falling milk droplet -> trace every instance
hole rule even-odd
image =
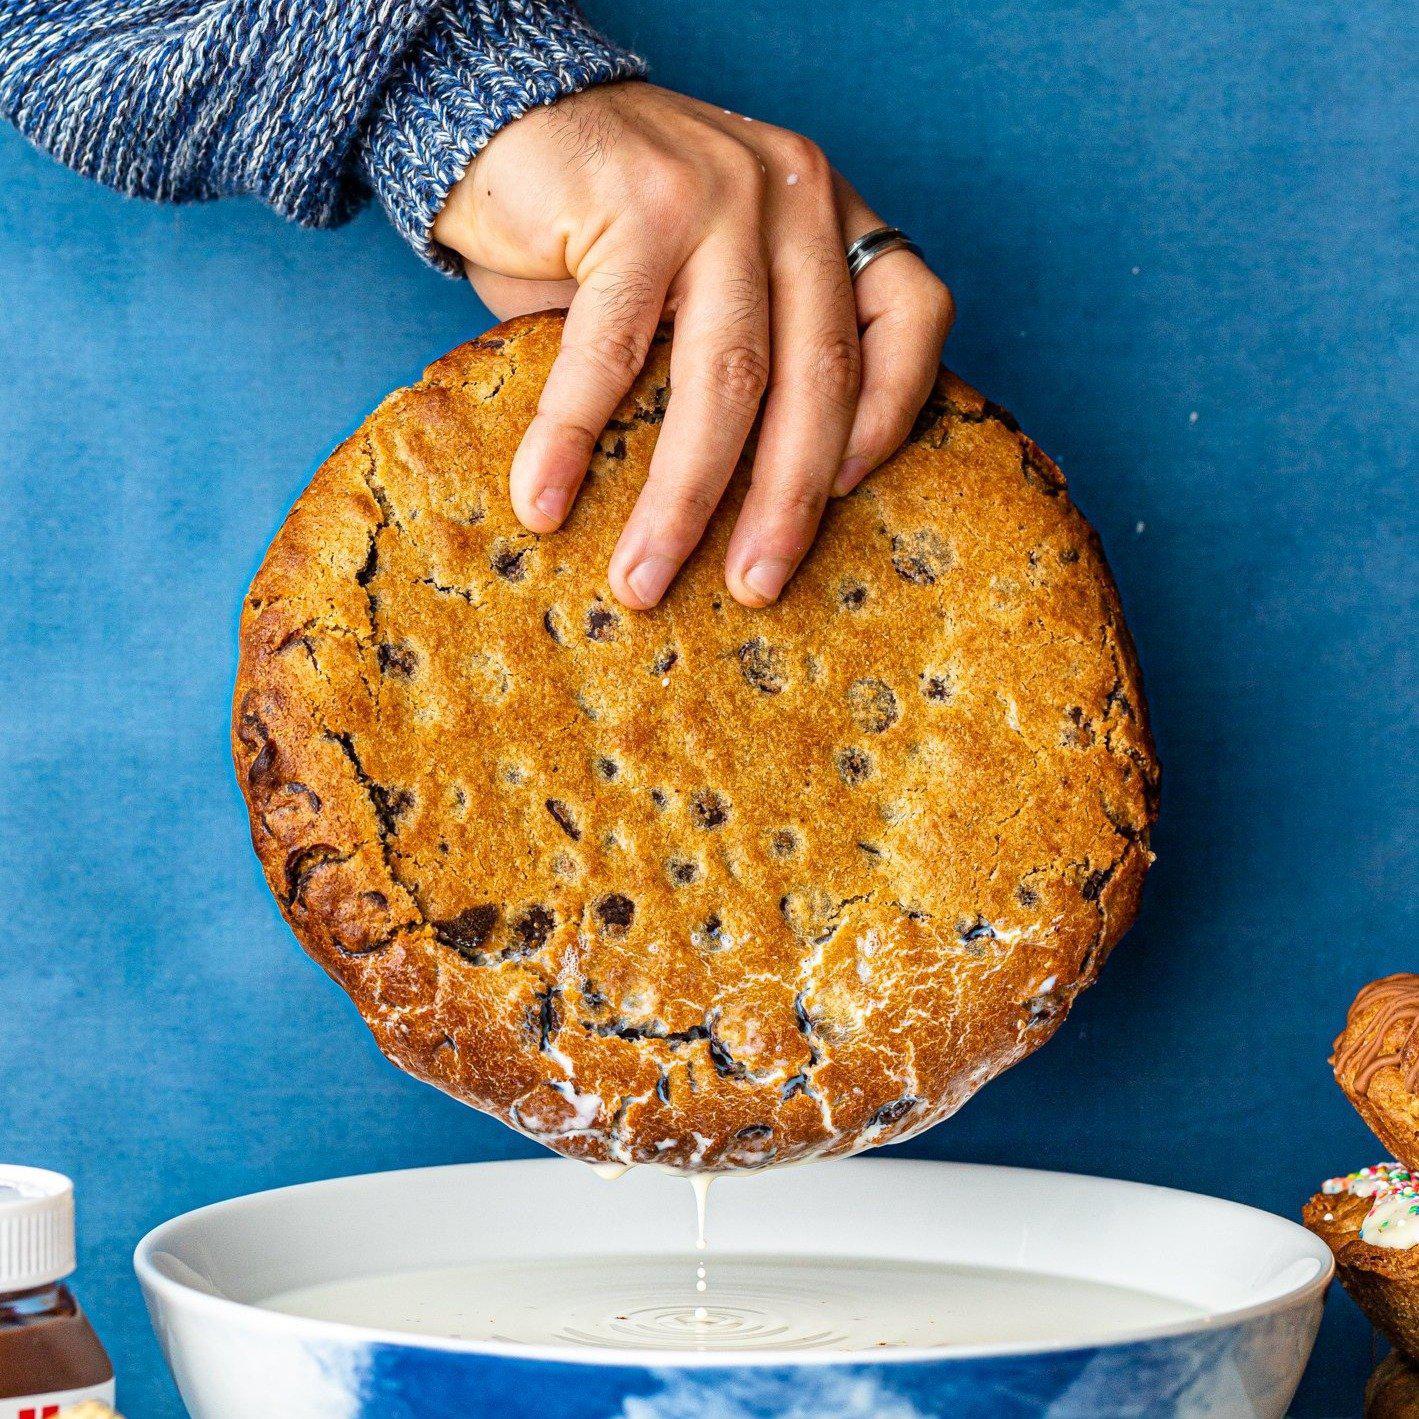
[[[716,1174],[710,1173],[691,1174],[689,1181],[695,1196],[697,1229],[696,1240],[696,1250],[702,1252],[707,1251],[706,1225],[707,1203],[710,1187]],[[707,1292],[707,1267],[703,1261],[697,1267],[695,1289],[700,1294]],[[705,1306],[696,1306],[694,1310],[694,1320],[699,1323],[708,1319],[708,1312]]]

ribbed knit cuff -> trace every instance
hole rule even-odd
[[[452,276],[462,274],[457,256],[431,239],[431,228],[452,187],[495,132],[536,106],[547,104],[596,84],[644,75],[644,61],[601,38],[567,0],[451,0],[435,17],[392,76],[373,114],[364,138],[362,166],[365,177],[397,228],[425,260]]]

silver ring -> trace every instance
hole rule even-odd
[[[846,254],[850,278],[854,280],[876,259],[892,251],[906,250],[921,258],[922,252],[918,245],[897,228],[884,226],[865,233],[848,246]]]

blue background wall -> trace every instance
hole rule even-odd
[[[1255,5],[977,0],[972,5],[745,0],[693,7],[602,0],[596,17],[649,55],[661,81],[812,133],[883,212],[919,237],[961,303],[950,359],[1058,455],[1110,551],[1141,646],[1167,778],[1146,915],[1054,1043],[907,1152],[1109,1173],[1206,1190],[1293,1215],[1321,1176],[1370,1161],[1378,1149],[1331,1083],[1324,1057],[1355,987],[1380,973],[1415,965],[1414,473],[1415,372],[1413,90],[1401,68],[1400,0],[1274,0]],[[0,902],[0,1156],[66,1169],[80,1180],[85,1295],[115,1353],[131,1419],[179,1414],[128,1270],[131,1245],[149,1225],[205,1201],[300,1179],[424,1162],[535,1154],[535,1147],[386,1067],[340,995],[296,949],[258,876],[228,760],[225,730],[238,600],[271,534],[320,457],[379,397],[488,320],[468,291],[422,271],[376,214],[336,234],[300,233],[250,203],[169,211],[118,199],[0,134]],[[1372,1343],[1356,1311],[1336,1293],[1299,1413],[1356,1414]]]

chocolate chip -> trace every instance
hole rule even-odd
[[[760,636],[742,644],[737,653],[744,679],[753,688],[765,694],[779,694],[787,685],[787,676],[782,653],[770,645]]]
[[[739,1129],[734,1135],[735,1139],[742,1142],[760,1142],[772,1139],[774,1131],[771,1125],[761,1123],[748,1125]]]
[[[516,549],[504,547],[494,553],[491,560],[492,569],[500,577],[509,582],[519,582],[525,579],[527,571],[524,561],[529,549],[525,547]]]
[[[854,580],[845,580],[839,583],[836,595],[837,603],[841,609],[852,611],[858,610],[864,605],[867,598],[867,589],[861,582]]]
[[[254,787],[268,785],[280,776],[276,771],[276,763],[278,751],[274,740],[267,739],[254,757],[248,769],[247,778],[248,784]]]
[[[994,927],[982,918],[977,917],[974,921],[960,924],[958,928],[958,936],[963,943],[970,943],[986,939],[994,939],[997,934]]]
[[[679,658],[678,651],[672,648],[665,648],[660,651],[651,665],[651,674],[663,677],[675,666]]]
[[[844,783],[851,787],[858,786],[868,778],[873,770],[871,760],[865,751],[854,747],[840,749],[834,758],[839,773]]]
[[[712,830],[722,825],[728,819],[729,805],[725,798],[712,790],[701,790],[692,795],[690,802],[690,810],[692,818],[699,827],[706,830]]]
[[[1032,908],[1038,904],[1038,896],[1035,890],[1028,885],[1022,884],[1015,890],[1015,896],[1018,903],[1027,908]]]
[[[318,794],[306,784],[296,781],[288,781],[282,787],[282,792],[293,797],[303,798],[312,814],[319,814],[322,809],[322,801]]]
[[[667,872],[672,884],[679,886],[692,884],[699,878],[701,871],[699,864],[692,860],[681,858],[672,858],[667,863]]]
[[[512,921],[511,930],[514,943],[513,954],[519,956],[530,955],[544,946],[555,927],[555,915],[542,905],[531,905]]]
[[[569,808],[562,800],[548,798],[544,806],[566,835],[574,841],[580,841],[583,832]]]
[[[594,769],[597,777],[604,782],[614,782],[619,775],[620,767],[616,761],[606,756],[599,756],[594,762]]]
[[[612,893],[604,897],[596,904],[595,911],[604,929],[611,935],[622,935],[632,924],[635,912],[634,903],[624,895]]]
[[[892,561],[894,569],[903,580],[916,585],[934,585],[952,563],[950,550],[937,533],[929,528],[914,532],[895,534],[891,540]]]
[[[854,682],[847,691],[847,701],[853,720],[865,733],[881,733],[892,727],[900,717],[900,708],[896,695],[888,685],[880,680],[865,678]]]
[[[798,837],[791,829],[778,829],[771,836],[771,849],[775,857],[782,858],[792,855],[798,848]]]
[[[1078,548],[1072,547],[1066,547],[1059,552],[1059,559],[1061,563],[1068,565],[1077,563],[1080,559],[1080,552]]]
[[[318,869],[342,857],[340,851],[332,845],[320,843],[293,851],[287,855],[284,866],[287,905],[295,906],[308,880]]]
[[[381,672],[405,679],[411,679],[418,669],[419,659],[414,649],[405,642],[381,642],[377,649],[377,659]]]
[[[564,617],[560,608],[554,606],[547,609],[544,613],[542,621],[545,630],[549,637],[558,645],[566,645],[565,631],[563,623]]]
[[[588,639],[600,643],[606,643],[616,639],[619,628],[619,617],[606,606],[596,602],[588,611],[585,620],[585,633]]]
[[[922,694],[930,701],[941,703],[950,701],[954,693],[954,686],[946,675],[923,672],[920,682]]]
[[[436,939],[476,965],[484,961],[482,948],[491,936],[499,918],[499,908],[492,904],[480,904],[468,908],[451,918],[432,923]]]
[[[1086,719],[1082,707],[1067,707],[1066,714],[1067,724],[1060,737],[1061,745],[1069,747],[1090,747],[1095,741],[1095,733],[1091,725]]]
[[[910,1095],[905,1095],[878,1108],[869,1121],[868,1127],[886,1128],[898,1122],[922,1101],[918,1098]]]
[[[725,935],[721,918],[716,914],[710,916],[699,929],[691,933],[692,944],[701,951],[713,952],[723,949],[729,942]]]
[[[670,391],[668,385],[660,385],[652,392],[652,403],[648,406],[639,402],[634,412],[634,419],[657,426],[663,421],[668,404]]]
[[[261,716],[254,706],[258,701],[254,691],[250,691],[242,698],[241,711],[237,727],[237,734],[241,743],[252,750],[265,743],[269,737],[269,732]]]
[[[668,796],[664,790],[659,788],[652,788],[650,791],[650,796],[653,803],[657,810],[663,811],[668,805]]]

